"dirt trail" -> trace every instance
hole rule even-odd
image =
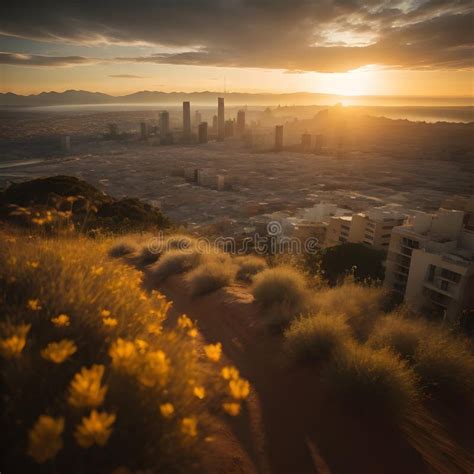
[[[281,336],[269,334],[260,322],[261,317],[252,297],[244,287],[235,286],[219,290],[209,295],[191,299],[184,277],[172,277],[156,288],[173,301],[174,315],[185,313],[193,320],[197,320],[200,331],[207,342],[222,342],[225,355],[252,384],[252,391],[244,415],[232,421],[232,429],[241,447],[254,464],[245,466],[240,462],[239,469],[231,472],[249,473],[254,472],[278,474],[380,473],[384,474],[406,472],[421,474],[428,472],[419,455],[398,434],[389,432],[379,433],[357,424],[349,414],[341,414],[323,396],[318,384],[318,378],[314,371],[300,369],[296,370],[285,367],[281,354],[282,343]]]

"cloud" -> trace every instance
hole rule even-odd
[[[108,76],[108,77],[115,78],[134,79],[140,79],[145,78],[144,76],[129,74],[113,74]]]
[[[0,52],[0,64],[19,66],[53,67],[65,67],[79,65],[86,65],[95,63],[99,61],[98,59],[82,57],[83,56],[64,56],[66,57],[29,54]]]
[[[397,68],[426,69],[472,69],[473,63],[472,0],[367,0],[228,0],[182,0],[176,3],[165,0],[116,0],[112,2],[78,2],[53,0],[16,2],[5,0],[0,8],[0,33],[17,37],[74,44],[148,44],[162,53],[112,58],[109,61],[123,62],[265,68],[295,71],[342,72],[371,64]],[[71,57],[57,58],[45,57],[31,57],[30,62],[38,61],[40,66],[73,65],[101,61],[93,58]]]

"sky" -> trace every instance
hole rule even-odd
[[[354,95],[453,96],[473,97],[473,55],[474,23],[472,0],[190,0],[104,0],[100,1],[32,0],[15,1],[5,0],[0,5],[0,91],[31,94],[54,90],[81,89],[119,95],[145,90],[178,91],[292,92],[301,91]]]

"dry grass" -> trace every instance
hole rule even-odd
[[[201,262],[202,254],[196,250],[192,249],[186,250],[171,250],[164,253],[156,263],[150,268],[150,272],[153,278],[158,282],[165,281],[168,277],[189,271],[196,267]]]
[[[239,256],[234,258],[234,262],[238,267],[236,278],[242,281],[247,283],[251,283],[255,275],[259,273],[267,268],[267,264],[264,258],[251,255],[246,256]]]
[[[108,254],[114,258],[118,258],[134,254],[138,251],[138,247],[137,242],[130,238],[123,238],[113,243],[113,244],[110,248]]]
[[[206,294],[228,285],[232,282],[235,276],[236,268],[232,263],[223,264],[217,261],[210,261],[199,266],[189,273],[188,278],[190,283],[191,293],[194,296],[198,296]]]
[[[397,353],[404,359],[412,360],[418,347],[420,342],[425,336],[429,328],[427,322],[421,319],[408,319],[398,314],[392,314],[382,317],[375,323],[373,331],[370,336],[368,342],[374,348],[381,348],[386,347],[390,348]]]
[[[205,437],[213,434],[208,413],[209,406],[215,412],[222,402],[241,403],[230,393],[229,382],[220,375],[221,365],[213,352],[213,362],[204,362],[196,350],[192,321],[181,318],[175,326],[163,330],[162,324],[170,304],[158,293],[148,294],[141,288],[141,274],[121,262],[106,257],[111,241],[93,241],[85,238],[47,239],[8,236],[1,234],[2,250],[0,254],[0,345],[2,389],[5,404],[1,416],[4,433],[2,466],[9,472],[112,472],[120,466],[131,471],[168,472],[202,472],[199,461],[209,447]],[[98,416],[94,424],[95,434],[88,431],[83,419]]]
[[[351,340],[351,331],[343,316],[317,315],[313,316],[300,318],[292,321],[289,327],[285,332],[285,340],[284,347],[290,361],[298,363],[318,363],[327,361],[337,350],[341,350],[346,343]]]
[[[368,336],[375,322],[379,317],[383,309],[386,299],[386,294],[384,290],[378,287],[372,286],[361,285],[351,282],[347,282],[336,287],[321,290],[315,293],[313,304],[318,312],[328,314],[340,314],[345,316],[349,325],[351,326],[357,338],[364,341]]]
[[[303,275],[291,267],[281,266],[265,270],[255,276],[252,288],[252,293],[256,301],[263,309],[271,324],[281,325],[285,325],[294,317],[308,310],[309,296],[306,281]]]
[[[415,410],[420,398],[417,388],[417,380],[414,372],[403,362],[387,349],[377,350],[354,343],[345,346],[325,367],[322,377],[324,385],[333,398],[352,411],[373,419],[379,417],[384,420],[394,421],[400,423]]]

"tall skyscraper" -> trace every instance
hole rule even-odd
[[[188,141],[191,137],[191,119],[190,102],[188,101],[184,101],[183,104],[183,139]]]
[[[281,151],[283,148],[283,125],[277,125],[275,128],[275,151]]]
[[[201,122],[198,126],[198,142],[201,143],[207,143],[208,141],[208,126],[207,122]]]
[[[164,111],[160,113],[160,133],[161,137],[164,137],[168,135],[170,130],[169,117],[169,113],[168,111]]]
[[[148,130],[147,123],[145,122],[141,122],[140,125],[140,129],[141,139],[145,140],[147,138],[148,134]]]
[[[237,113],[237,119],[235,131],[237,136],[241,137],[244,133],[245,129],[245,111],[240,109]]]
[[[195,114],[195,126],[198,127],[202,121],[202,115],[200,111],[196,111]]]
[[[220,140],[224,140],[225,134],[225,121],[224,102],[224,98],[218,98],[218,139]]]

